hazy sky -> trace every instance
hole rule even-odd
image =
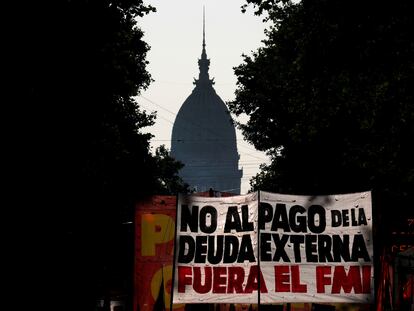
[[[264,32],[265,26],[261,18],[253,14],[253,9],[249,8],[245,14],[241,13],[240,8],[245,1],[235,0],[154,0],[145,2],[156,7],[157,11],[138,20],[138,24],[145,33],[144,39],[151,47],[147,58],[150,63],[148,69],[155,81],[136,99],[142,107],[148,111],[157,111],[157,116],[156,124],[147,130],[156,136],[152,139],[152,146],[156,147],[163,144],[170,148],[170,143],[172,128],[177,112],[194,87],[193,82],[194,78],[198,78],[198,59],[201,55],[202,43],[202,26],[203,6],[205,6],[206,26],[206,47],[207,55],[210,60],[210,77],[216,79],[214,87],[218,95],[226,102],[234,99],[234,92],[236,88],[236,78],[232,68],[242,63],[242,54],[251,55],[252,51],[263,45],[260,41],[265,38]],[[240,165],[243,169],[243,175],[241,193],[246,193],[249,188],[249,179],[258,172],[259,164],[268,161],[265,154],[257,151],[243,139],[242,134],[237,130],[237,143],[240,156]]]

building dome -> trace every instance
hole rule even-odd
[[[205,191],[211,188],[218,191],[226,191],[236,193],[240,193],[242,171],[238,169],[239,156],[237,151],[236,136],[234,125],[230,114],[226,106],[213,88],[214,80],[209,78],[208,70],[210,62],[206,55],[204,29],[203,30],[203,42],[201,58],[198,62],[200,70],[199,79],[194,81],[195,87],[189,97],[185,100],[178,113],[175,120],[172,133],[171,155],[185,165],[180,174],[184,181],[190,185],[190,189],[195,189],[199,191]]]

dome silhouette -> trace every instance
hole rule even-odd
[[[199,78],[194,81],[195,87],[192,92],[182,105],[176,117],[172,132],[171,155],[185,165],[179,174],[189,186],[197,191],[205,191],[211,188],[217,191],[233,192],[239,194],[240,190],[242,172],[238,167],[239,155],[237,151],[236,135],[231,116],[225,104],[213,88],[214,79],[210,79],[208,73],[210,61],[206,56],[205,42],[204,19],[203,21],[203,41],[201,57],[198,62],[200,71]]]

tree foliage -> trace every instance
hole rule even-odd
[[[137,25],[137,20],[154,9],[139,0],[57,0],[52,1],[28,1],[19,12],[20,27],[16,35],[19,61],[16,70],[21,79],[18,96],[23,111],[20,121],[24,128],[19,141],[20,163],[27,186],[21,191],[33,204],[36,198],[36,208],[28,213],[34,216],[36,237],[48,250],[55,249],[48,262],[56,261],[50,266],[60,278],[61,294],[65,295],[57,309],[94,309],[97,298],[111,288],[130,288],[132,278],[133,242],[132,231],[122,224],[131,222],[136,200],[155,193],[175,191],[183,186],[177,175],[180,165],[171,159],[162,147],[152,156],[149,144],[150,135],[141,130],[153,124],[155,116],[142,110],[133,98],[151,82],[146,57],[149,47],[143,40],[143,33]]]
[[[151,6],[144,5],[141,0],[89,1],[83,0],[61,1],[27,3],[25,9],[21,61],[23,83],[22,88],[28,114],[30,130],[25,133],[29,144],[37,145],[26,159],[32,166],[33,173],[44,175],[56,194],[66,196],[68,206],[71,199],[78,201],[70,210],[78,209],[86,212],[84,222],[89,223],[88,217],[96,218],[101,216],[113,221],[113,206],[119,212],[119,207],[156,192],[169,192],[162,178],[173,180],[178,183],[169,188],[180,187],[181,181],[175,176],[180,165],[166,155],[165,149],[161,148],[154,156],[150,153],[149,140],[152,135],[141,130],[154,124],[155,115],[143,111],[133,98],[149,85],[151,78],[146,69],[146,55],[149,47],[143,40],[143,33],[137,26],[137,19],[154,10]],[[73,212],[76,222],[80,222],[77,212]],[[82,197],[83,204],[79,204],[78,197]],[[105,217],[105,208],[109,211]],[[32,165],[38,161],[39,165]]]
[[[261,172],[251,181],[253,189],[309,194],[338,193],[373,190],[379,206],[385,213],[390,204],[399,206],[401,212],[408,211],[404,207],[414,196],[414,153],[412,147],[414,132],[414,38],[413,2],[403,0],[390,3],[378,1],[308,0],[298,2],[271,0],[248,0],[244,10],[250,3],[254,6],[257,14],[264,14],[273,25],[266,32],[267,37],[263,46],[251,56],[244,56],[244,63],[234,69],[238,79],[238,87],[235,100],[229,104],[230,110],[237,115],[245,113],[249,116],[248,123],[240,125],[246,139],[253,143],[257,149],[267,152],[272,158],[271,165],[263,166]]]

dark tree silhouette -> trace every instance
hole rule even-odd
[[[139,0],[57,0],[53,1],[27,1],[18,12],[19,27],[15,37],[19,60],[15,69],[19,77],[17,108],[22,112],[19,119],[18,164],[25,185],[20,191],[32,208],[25,209],[25,218],[29,219],[31,230],[24,245],[33,245],[29,260],[37,259],[39,274],[52,276],[48,282],[46,300],[56,298],[55,310],[94,310],[97,298],[115,293],[130,294],[133,276],[133,243],[132,226],[134,202],[145,196],[160,192],[169,193],[181,189],[182,183],[176,175],[180,165],[168,156],[164,147],[152,155],[149,146],[150,134],[143,133],[142,129],[153,124],[155,116],[145,113],[132,98],[149,85],[151,78],[146,68],[146,54],[149,47],[143,40],[143,33],[137,26],[137,19],[154,10]]]
[[[244,10],[250,4],[254,6],[257,13],[272,23],[263,46],[250,57],[244,56],[244,63],[234,69],[239,81],[235,100],[229,104],[231,111],[237,115],[245,113],[249,116],[248,123],[240,125],[246,139],[254,144],[257,149],[267,152],[272,157],[271,165],[263,166],[261,172],[251,182],[253,189],[302,194],[340,193],[373,190],[376,211],[391,224],[393,218],[386,217],[395,213],[408,214],[414,197],[414,152],[412,147],[414,136],[414,20],[411,15],[414,8],[412,1],[397,1],[390,3],[379,1],[308,0],[294,3],[282,0],[248,0]]]

